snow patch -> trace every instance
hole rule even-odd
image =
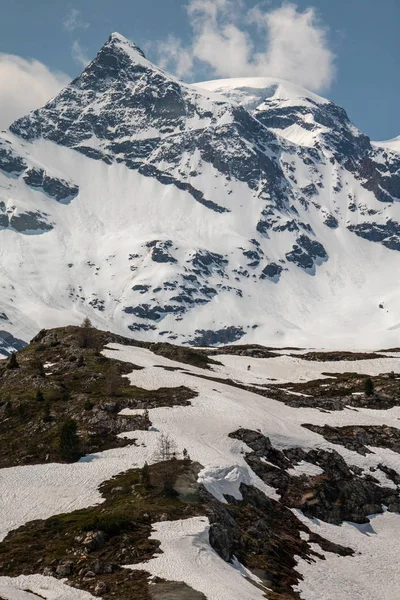
[[[21,575],[17,577],[0,577],[0,597],[5,600],[34,600],[38,599],[55,600],[101,600],[85,591],[73,588],[65,584],[62,580],[38,574],[32,575]]]
[[[245,600],[265,600],[265,596],[262,590],[252,585],[251,581],[255,580],[254,576],[250,577],[248,571],[236,559],[232,565],[223,561],[211,547],[209,543],[209,520],[204,517],[194,517],[183,520],[154,523],[151,539],[160,540],[162,553],[157,555],[147,562],[131,565],[127,568],[135,570],[144,570],[158,577],[174,581],[182,581],[194,589],[204,594],[208,600],[231,600],[236,597]]]

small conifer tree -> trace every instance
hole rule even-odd
[[[148,428],[150,427],[151,423],[149,416],[149,412],[148,409],[145,409],[142,416],[144,422],[144,426]]]
[[[86,317],[81,324],[80,329],[81,329],[79,339],[79,346],[82,348],[89,348],[93,347],[94,343],[94,328],[92,323],[88,317]]]
[[[45,377],[46,375],[46,374],[43,363],[42,361],[38,360],[37,362],[36,360],[35,366],[40,376]]]
[[[77,425],[74,419],[69,419],[64,422],[60,429],[59,444],[59,451],[61,459],[67,462],[73,462],[79,459],[81,455],[80,442],[77,432]]]
[[[7,368],[10,369],[14,369],[19,368],[19,364],[17,360],[17,357],[15,352],[13,352],[10,356],[8,361]]]
[[[46,374],[43,362],[39,359],[35,358],[30,362],[30,366],[35,373],[36,374],[42,377],[46,377]]]
[[[173,493],[173,487],[178,471],[178,462],[176,458],[177,453],[175,443],[169,436],[162,433],[158,441],[157,457],[158,461],[162,462],[162,483],[164,491],[169,494]]]
[[[147,462],[146,461],[141,470],[140,481],[144,488],[147,489],[150,487],[150,470]]]
[[[40,401],[44,401],[44,396],[41,390],[39,388],[36,393],[36,400],[42,402]]]
[[[364,382],[364,390],[366,395],[369,396],[373,395],[374,393],[374,384],[371,378],[367,378]]]
[[[84,328],[93,328],[93,325],[89,317],[85,317],[83,321],[82,322],[81,327]]]

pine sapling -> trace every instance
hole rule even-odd
[[[16,354],[14,351],[9,357],[8,363],[7,366],[8,369],[14,369],[19,368],[19,365]]]
[[[368,396],[372,396],[374,393],[374,384],[371,378],[366,378],[364,382],[364,390],[366,395]]]
[[[151,485],[150,480],[150,470],[147,462],[146,461],[141,470],[140,476],[140,480],[142,485],[145,489],[149,489],[150,485]]]
[[[70,418],[61,425],[59,440],[59,453],[61,459],[67,462],[73,462],[79,459],[81,455],[80,439],[77,433],[77,424],[74,420]]]

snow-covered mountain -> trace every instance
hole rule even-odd
[[[344,109],[291,83],[269,78],[223,80],[186,85],[149,62],[141,50],[118,34],[113,34],[81,75],[42,108],[18,120],[0,137],[0,290],[5,350],[30,338],[39,328],[78,322],[87,314],[97,326],[137,338],[207,346],[238,341],[330,347],[363,347],[397,345],[400,316],[399,291],[395,275],[400,264],[400,154],[394,147],[374,144],[349,121]]]

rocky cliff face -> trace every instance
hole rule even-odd
[[[141,50],[118,34],[113,34],[84,72],[44,107],[16,121],[0,140],[0,222],[3,253],[2,298],[12,334],[26,340],[43,325],[80,320],[86,313],[99,324],[146,339],[165,339],[187,344],[230,343],[245,337],[250,341],[341,346],[369,346],[373,334],[379,345],[394,344],[400,312],[391,276],[399,261],[400,237],[400,156],[395,150],[375,145],[351,124],[343,108],[290,83],[266,78],[216,81],[187,86],[149,62]]]

